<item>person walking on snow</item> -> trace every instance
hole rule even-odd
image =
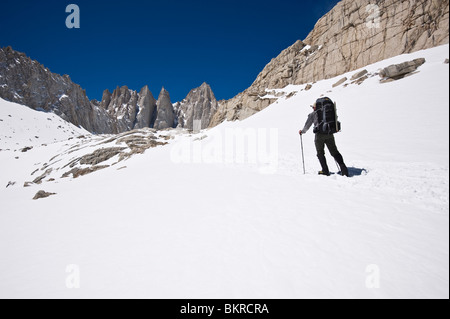
[[[330,153],[334,158],[340,167],[342,176],[348,177],[349,175],[348,169],[344,162],[342,155],[339,152],[336,145],[334,135],[329,133],[322,133],[319,128],[322,123],[320,121],[316,102],[311,107],[315,110],[307,116],[308,118],[303,129],[299,131],[300,135],[306,134],[310,127],[314,124],[315,141],[315,145],[317,152],[317,156],[321,165],[322,169],[319,173],[319,175],[324,175],[329,176],[330,174],[325,155],[325,145],[326,145]]]

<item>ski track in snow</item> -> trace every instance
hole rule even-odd
[[[416,74],[395,82],[380,84],[378,76],[373,76],[360,85],[332,88],[333,84],[346,75],[349,79],[358,69],[336,78],[315,83],[310,91],[302,91],[305,86],[292,86],[276,91],[297,94],[289,99],[283,97],[265,110],[242,122],[226,123],[196,135],[178,135],[169,145],[149,150],[117,165],[76,179],[61,179],[59,167],[75,157],[92,152],[109,137],[90,135],[77,129],[67,135],[51,125],[44,129],[36,126],[39,134],[50,137],[48,146],[30,143],[28,136],[5,144],[9,151],[0,151],[0,186],[15,180],[16,185],[0,190],[0,297],[73,298],[97,297],[198,298],[449,298],[449,119],[448,65],[442,63],[449,53],[447,45],[376,63],[365,68],[373,75],[382,67],[422,57],[428,61]],[[273,174],[260,174],[267,163],[174,163],[173,150],[184,143],[206,148],[225,135],[227,129],[278,129],[277,162]],[[345,178],[335,174],[329,177],[317,176],[319,168],[311,132],[303,136],[306,176],[302,171],[299,133],[310,110],[308,106],[323,93],[338,102],[338,112],[344,131],[336,135],[336,142],[354,177]],[[30,174],[47,163],[54,163],[56,181],[23,188],[23,183],[30,180]],[[66,265],[80,265],[81,289],[66,289]],[[372,289],[366,285],[373,265],[380,269],[380,288]],[[30,200],[40,188],[57,195],[36,201]],[[331,157],[327,154],[329,168],[336,174],[337,169]],[[22,154],[19,149],[26,146],[35,146],[32,150]],[[1,132],[13,136],[5,127],[0,121]],[[86,139],[66,140],[84,134]],[[7,120],[7,113],[0,113],[0,119]],[[78,151],[70,153],[75,144]]]

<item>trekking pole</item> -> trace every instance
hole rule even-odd
[[[306,175],[305,164],[304,155],[303,142],[302,138],[302,134],[300,134],[301,145],[302,155],[303,169],[304,175]]]

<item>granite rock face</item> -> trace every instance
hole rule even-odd
[[[153,127],[155,112],[156,112],[157,102],[150,91],[148,86],[143,87],[138,95],[138,104],[139,108],[136,117],[136,123],[134,129],[140,128]]]
[[[158,98],[156,112],[155,121],[153,127],[158,130],[164,130],[162,129],[172,128],[176,127],[176,121],[174,108],[171,102],[169,92],[163,88],[162,89]]]
[[[203,83],[200,87],[192,90],[183,101],[177,103],[175,107],[178,120],[178,127],[184,128],[191,130],[198,131],[209,127],[212,117],[215,113],[218,107],[218,103],[211,88],[207,83]]]
[[[211,119],[218,107],[218,103],[209,85],[205,83],[197,89],[193,89],[183,101],[176,104],[175,109],[171,101],[169,92],[163,88],[157,101],[147,85],[138,92],[130,89],[126,86],[118,87],[111,93],[108,89],[104,91],[101,101],[94,100],[90,101],[85,92],[80,86],[72,82],[68,75],[61,76],[54,73],[37,62],[30,59],[24,54],[7,47],[0,50],[0,97],[6,100],[24,105],[36,110],[41,110],[54,113],[76,126],[80,126],[93,133],[106,134],[116,134],[143,128],[154,128],[159,130],[178,127],[191,130],[196,129],[205,129],[210,125]]]
[[[283,88],[289,84],[300,85],[334,77],[347,72],[358,69],[370,64],[405,53],[409,53],[449,43],[449,0],[380,0],[376,1],[362,0],[342,0],[333,9],[318,21],[314,28],[304,41],[298,41],[266,65],[250,88],[230,100],[221,103],[212,121],[210,126],[214,126],[225,120],[241,120],[261,110],[269,105],[268,100],[260,98],[265,94],[265,89],[272,89]]]
[[[120,133],[141,128],[150,127],[156,106],[156,102],[147,85],[139,92],[131,90],[128,87],[124,86],[122,87],[117,87],[111,95],[109,90],[104,91],[100,107],[106,111],[111,117],[115,119],[115,133]]]
[[[102,101],[100,105],[114,118],[117,120],[115,131],[117,132],[123,132],[132,129],[134,125],[136,117],[137,97],[137,92],[130,90],[125,86],[122,87],[118,87],[114,90],[112,94],[107,90],[104,91]]]
[[[68,75],[61,76],[54,73],[37,62],[32,60],[22,53],[14,51],[11,47],[0,49],[0,97],[6,100],[28,106],[32,109],[55,113],[65,120],[75,125],[80,126],[93,133],[106,134],[116,134],[143,128],[152,128],[163,129],[176,127],[178,121],[168,92],[163,89],[157,102],[147,86],[143,87],[139,92],[131,90],[125,86],[116,88],[112,93],[108,90],[103,91],[102,101],[94,100],[90,101],[85,92],[80,86],[72,82]],[[190,103],[199,104],[191,98]],[[214,96],[211,91],[210,95]]]
[[[15,51],[10,47],[0,49],[0,97],[6,100],[27,106],[33,109],[53,112],[65,120],[77,126],[80,126],[91,132],[100,133],[114,133],[114,119],[109,116],[106,112],[97,105],[89,101],[84,90],[78,85],[72,82],[68,75],[61,76],[50,72],[51,71],[37,62],[32,60],[24,54]]]

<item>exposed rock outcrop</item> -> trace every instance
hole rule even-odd
[[[348,79],[349,78],[345,77],[343,78],[331,86],[334,88],[339,86],[347,81]]]
[[[44,179],[52,172],[52,169],[47,169],[42,175],[34,179],[33,182],[35,184],[41,184]]]
[[[94,166],[85,168],[80,168],[76,167],[69,171],[63,174],[61,178],[65,178],[70,177],[71,174],[72,176],[72,177],[76,179],[76,178],[104,169],[110,167],[109,165],[102,165],[98,166]]]
[[[388,79],[397,80],[402,78],[409,74],[414,72],[422,65],[426,62],[424,58],[419,58],[421,59],[416,59],[412,61],[405,62],[400,64],[391,65],[381,70],[379,75],[384,79]]]
[[[115,156],[119,155],[125,148],[121,147],[111,147],[109,148],[105,148],[99,149],[90,154],[84,156],[79,159],[79,164],[84,165],[96,165],[103,162],[108,160]]]
[[[114,166],[121,162],[126,160],[137,154],[142,154],[148,149],[166,145],[176,132],[157,132],[156,130],[148,128],[144,128],[117,134],[110,136],[93,136],[76,142],[72,145],[66,145],[67,149],[54,156],[39,169],[33,172],[31,176],[39,171],[46,172],[32,183],[26,184],[29,186],[34,184],[44,182],[44,178],[51,177],[48,181],[70,177],[77,178],[110,167]],[[61,172],[64,172],[61,176]]]
[[[175,107],[178,120],[178,126],[190,130],[198,131],[209,127],[212,117],[215,113],[218,107],[218,103],[211,88],[207,83],[203,83],[200,87],[192,90],[183,101],[177,103]]]
[[[37,192],[33,199],[34,200],[36,200],[49,197],[49,196],[56,195],[56,193],[52,193],[46,192],[42,190],[41,190]]]
[[[15,51],[10,47],[0,49],[0,97],[6,100],[27,106],[34,109],[52,112],[56,114],[65,120],[77,126],[80,126],[91,132],[104,133],[114,133],[113,125],[114,120],[103,110],[89,101],[84,90],[78,85],[72,82],[68,75],[61,76],[50,72],[51,71],[37,62],[32,60],[24,54]]]
[[[358,69],[370,64],[405,53],[409,53],[448,43],[449,39],[449,0],[380,0],[376,1],[362,0],[342,0],[333,9],[318,21],[315,27],[304,41],[298,41],[293,45],[282,52],[266,66],[249,89],[231,99],[220,104],[210,126],[214,126],[225,120],[244,119],[249,116],[268,106],[268,101],[259,98],[266,89],[272,89],[283,88],[290,84],[300,85],[334,77],[347,72]]]
[[[7,188],[15,185],[17,183],[15,182],[9,181],[6,187]]]
[[[368,71],[367,70],[363,70],[361,71],[356,73],[352,76],[350,80],[353,81],[358,79],[368,74]]]

